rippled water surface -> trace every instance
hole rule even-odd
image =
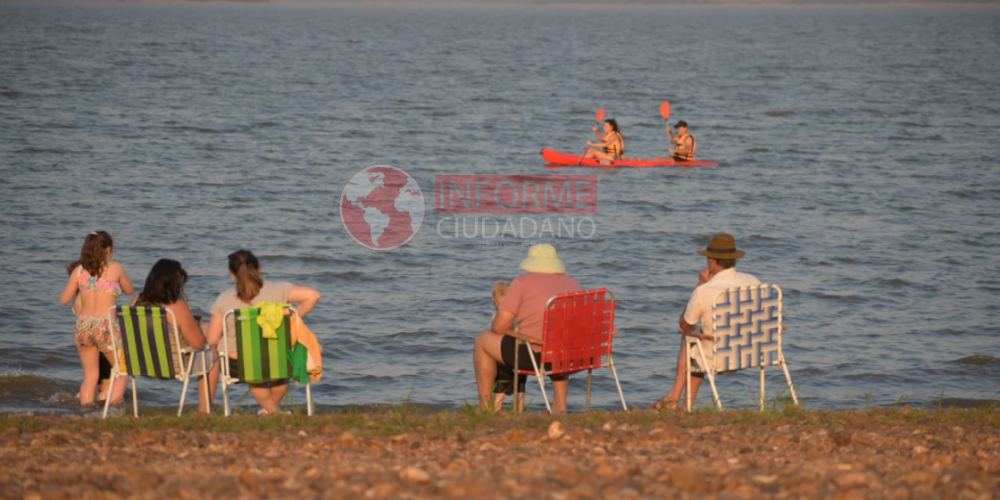
[[[502,240],[507,243],[553,242],[581,285],[614,289],[619,301],[616,359],[628,401],[644,406],[665,393],[673,378],[678,318],[705,260],[695,253],[715,231],[731,231],[748,254],[739,267],[786,290],[786,355],[801,398],[810,409],[896,404],[982,405],[1000,399],[1000,263],[995,254],[1000,242],[1000,65],[1000,9],[683,10],[413,10],[225,6],[0,4],[0,155],[4,265],[0,272],[0,412],[72,412],[81,369],[72,341],[73,317],[58,301],[67,262],[75,259],[86,232],[105,228],[116,238],[115,255],[137,284],[159,257],[179,258],[192,276],[186,294],[203,312],[229,283],[225,255],[241,247],[260,255],[266,277],[315,286],[325,297],[308,319],[324,344],[327,373],[313,393],[324,408],[411,401],[447,409],[476,401],[471,354],[473,338],[491,319],[491,283],[516,276],[525,247],[481,245],[499,240],[444,237],[437,230],[443,216],[429,209],[420,234],[401,250],[380,254],[355,245],[340,224],[337,200],[350,175],[373,163],[397,164],[421,182],[430,205],[435,174],[546,174],[539,148],[581,151],[598,107],[619,120],[630,156],[663,154],[666,145],[658,104],[669,98],[673,120],[685,119],[699,140],[699,157],[719,162],[719,168],[602,170],[595,235]],[[751,407],[756,399],[756,372],[721,378],[724,404]],[[140,381],[144,405],[171,405],[180,385]],[[609,374],[598,373],[593,398],[597,407],[614,408],[617,399]],[[585,376],[573,379],[570,409],[582,409]],[[784,383],[777,371],[767,380],[772,398]],[[536,386],[528,399],[541,404]]]

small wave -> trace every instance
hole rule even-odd
[[[773,110],[766,113],[767,116],[778,117],[790,116],[795,114],[795,112],[790,110]]]
[[[416,338],[433,337],[438,335],[440,333],[433,331],[417,331],[407,332],[403,331],[405,332],[400,332],[389,335],[388,338]]]
[[[0,91],[0,95],[11,99],[16,98],[22,95],[23,95],[23,93],[19,91],[13,90],[3,90],[5,91]]]
[[[954,362],[964,364],[980,366],[985,366],[993,363],[998,361],[998,359],[988,355],[971,355],[952,361]]]
[[[26,153],[33,154],[40,153],[63,154],[67,154],[71,153],[71,151],[59,149],[53,149],[32,147],[28,147],[15,151],[18,153]]]
[[[178,126],[173,129],[184,132],[193,131],[201,133],[218,133],[217,131],[211,128],[206,127],[186,126]]]
[[[766,153],[771,152],[771,148],[751,148],[746,151],[749,153]]]

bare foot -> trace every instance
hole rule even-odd
[[[674,409],[678,408],[679,400],[673,399],[669,399],[666,395],[664,397],[652,404],[649,408],[654,410],[663,409]]]

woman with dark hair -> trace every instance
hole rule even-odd
[[[184,295],[184,288],[188,279],[188,275],[179,262],[171,259],[161,259],[153,265],[148,275],[143,288],[134,301],[132,305],[143,306],[163,307],[172,311],[176,319],[182,340],[195,349],[202,349],[206,342],[205,336],[198,322],[193,315]],[[207,413],[209,409],[207,396],[202,388],[202,384],[198,384],[200,397],[199,410]],[[199,367],[193,371],[202,371]]]
[[[262,302],[293,303],[301,317],[305,317],[315,306],[322,296],[318,291],[310,287],[284,282],[265,281],[261,275],[259,261],[249,250],[238,250],[228,256],[230,275],[234,282],[234,286],[220,294],[211,308],[211,320],[209,325],[208,340],[215,351],[223,336],[223,321],[226,313],[234,309],[253,307]],[[279,404],[288,388],[288,380],[281,382],[251,385],[251,392],[263,409],[260,414],[276,414],[279,410]],[[209,387],[209,401],[213,401],[217,386],[219,373],[218,364],[210,372]],[[235,351],[229,355],[235,359]]]
[[[596,125],[593,130],[599,142],[588,141],[588,146],[591,146],[583,156],[587,158],[595,158],[606,161],[617,160],[621,159],[624,153],[624,144],[623,139],[615,119],[606,119],[603,124],[604,134],[599,133]]]

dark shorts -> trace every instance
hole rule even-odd
[[[514,372],[510,368],[500,363],[497,363],[497,373],[494,384],[493,393],[502,393],[506,395],[513,395]],[[525,391],[525,387],[527,380],[527,375],[518,375],[518,392],[523,394]]]
[[[514,367],[515,359],[515,349],[516,339],[505,335],[501,344],[501,353],[503,360],[503,364],[509,367]],[[521,370],[535,370],[529,357],[533,355],[537,363],[539,360],[540,355],[531,351],[526,342],[522,342],[519,348],[520,353],[518,357],[519,366],[517,368]],[[550,366],[543,367],[543,369],[551,368]]]
[[[678,155],[674,155],[673,158],[674,161],[680,162],[684,162],[691,161],[687,159]]]
[[[110,379],[112,368],[112,366],[110,362],[102,352],[99,359],[99,380]]]
[[[229,369],[230,377],[238,379],[239,375],[238,370],[238,361],[232,358],[228,358]],[[272,387],[282,385],[288,383],[288,381],[280,381],[268,382],[257,384],[248,384],[256,387],[263,386]],[[234,383],[244,383],[241,379]]]

